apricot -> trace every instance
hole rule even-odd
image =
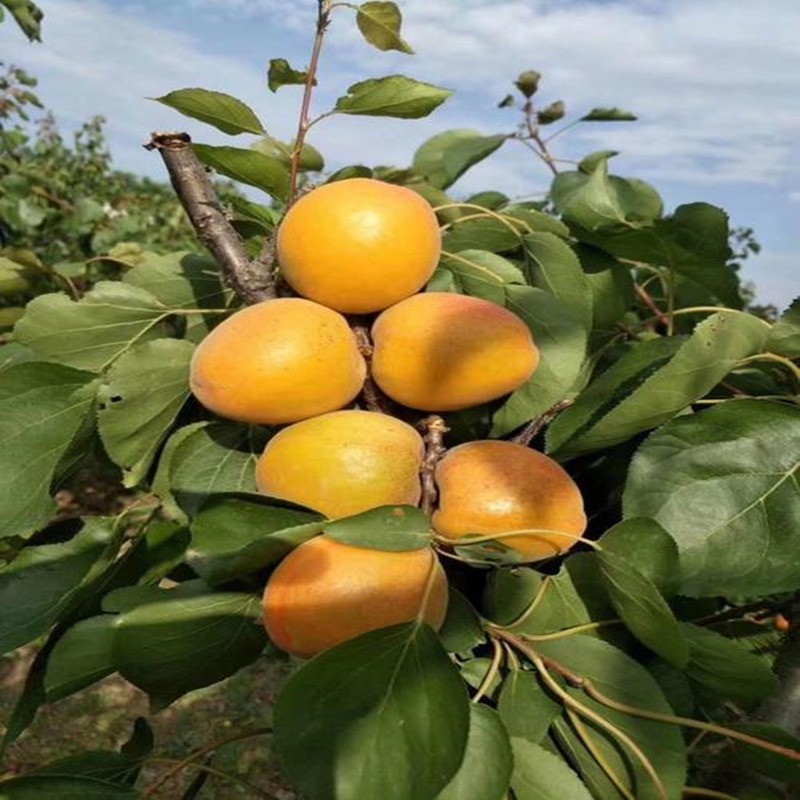
[[[503,307],[481,299],[453,293],[430,292],[416,295],[400,302],[380,314],[372,328],[374,347],[372,366],[373,377],[383,392],[396,401],[412,408],[429,411],[451,411],[478,405],[502,396],[518,388],[528,380],[538,365],[539,355],[529,329],[521,319]]]
[[[470,442],[455,447],[447,452],[436,467],[435,478],[439,491],[439,503],[432,519],[435,530],[443,536],[456,540],[468,534],[488,535],[521,530],[533,529],[549,531],[543,534],[513,536],[498,541],[519,552],[526,562],[555,556],[571,548],[586,529],[587,521],[579,488],[565,470],[555,461],[542,453],[512,442],[487,440]]]
[[[205,407],[225,418],[251,423],[274,424],[288,423],[339,409],[354,399],[362,387],[366,372],[366,366],[353,333],[342,315],[323,306],[301,298],[282,298],[264,301],[236,312],[210,332],[197,347],[191,362],[190,383],[192,392]]]
[[[418,504],[421,494],[419,471],[424,452],[423,438],[411,426],[393,417],[375,412],[356,410],[346,410],[326,414],[302,421],[283,429],[270,440],[257,463],[256,478],[259,490],[271,496],[308,506],[331,518],[349,516],[381,505]]]
[[[419,195],[407,188],[367,178],[354,178],[322,185],[301,198],[291,206],[280,224],[277,235],[277,255],[283,277],[297,293],[341,312],[363,314],[381,310],[417,292],[430,278],[439,260],[441,240],[437,219],[430,205]]]
[[[369,631],[413,620],[419,616],[435,629],[440,627],[445,617],[448,595],[446,576],[434,552],[429,548],[398,552],[361,548],[341,543],[322,534],[302,544],[286,556],[270,577],[263,596],[263,619],[269,637],[280,649],[299,657],[309,657]]]

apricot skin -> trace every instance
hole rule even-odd
[[[395,401],[416,409],[442,412],[463,409],[490,401],[515,390],[527,381],[538,365],[539,356],[528,327],[515,314],[500,306],[484,300],[453,293],[432,292],[415,295],[389,308],[378,317],[372,328],[374,347],[372,366],[373,377],[380,388]]]
[[[198,346],[191,362],[190,385],[195,397],[207,408],[225,418],[251,423],[268,424],[289,423],[338,409],[352,401],[361,389],[366,373],[366,366],[354,336],[345,319],[337,313],[316,303],[301,298],[284,298],[264,301],[238,311],[215,328]]]
[[[353,547],[321,535],[302,544],[286,556],[270,577],[263,596],[263,619],[269,637],[278,647],[295,656],[307,658],[369,631],[413,620],[425,604],[423,619],[435,629],[441,628],[447,608],[448,590],[446,576],[434,552],[429,548],[399,552],[391,552]]]
[[[277,235],[277,254],[283,276],[297,293],[341,312],[363,314],[381,310],[420,290],[431,276],[438,262],[441,249],[441,239],[437,219],[429,204],[412,190],[373,179],[355,178],[322,185],[299,199],[288,211],[279,227]]]
[[[424,452],[423,439],[411,426],[393,417],[375,412],[356,410],[345,410],[322,415],[299,422],[282,430],[269,441],[257,464],[256,477],[258,489],[268,495],[308,506],[331,518],[349,516],[381,505],[418,504],[421,494],[419,471]]]
[[[503,441],[475,441],[460,445],[447,452],[437,466],[435,478],[439,491],[439,505],[432,518],[435,530],[446,538],[457,539],[470,533],[487,535],[523,529],[543,529],[562,532],[570,535],[518,536],[501,539],[503,544],[516,550],[528,561],[551,557],[570,549],[585,530],[587,524],[581,492],[572,479],[557,462],[545,455],[522,445]]]

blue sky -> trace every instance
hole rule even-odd
[[[381,53],[362,41],[348,8],[337,10],[324,53],[315,107],[322,112],[355,81],[399,72],[455,90],[457,94],[425,121],[340,117],[322,122],[309,139],[322,150],[331,169],[353,162],[408,164],[418,144],[446,128],[473,128],[488,134],[513,130],[515,112],[495,108],[520,70],[535,69],[545,74],[540,92],[543,102],[562,98],[578,116],[594,106],[618,105],[638,113],[639,123],[582,125],[553,144],[556,156],[576,159],[596,149],[620,150],[613,171],[650,180],[662,194],[668,207],[701,199],[725,207],[735,225],[752,225],[765,250],[746,265],[745,277],[756,282],[759,299],[784,307],[800,292],[800,96],[800,3],[793,0],[404,0],[404,35],[418,54]],[[269,58],[285,57],[298,69],[306,65],[317,0],[38,0],[45,12],[44,45],[31,45],[9,25],[0,26],[0,58],[27,68],[40,78],[40,95],[67,130],[96,113],[105,114],[115,164],[124,169],[160,177],[160,159],[140,148],[151,130],[185,128],[199,141],[221,142],[223,137],[147,99],[189,85],[231,92],[255,107],[272,136],[292,138],[300,92],[289,86],[272,95],[266,90],[265,75]],[[466,175],[452,190],[457,196],[492,187],[515,197],[536,195],[546,189],[549,175],[530,153],[510,142],[495,156]]]

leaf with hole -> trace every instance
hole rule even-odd
[[[180,410],[190,395],[189,382],[189,365],[194,349],[193,343],[177,340],[161,339],[136,346],[121,356],[104,376],[98,394],[98,430],[106,450],[114,462],[122,468],[125,487],[135,487],[144,479],[162,442],[171,428]]]

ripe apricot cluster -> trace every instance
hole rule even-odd
[[[411,409],[442,413],[467,408],[502,397],[525,383],[537,368],[539,355],[527,326],[513,313],[494,303],[453,293],[421,292],[436,268],[442,248],[436,216],[426,201],[409,189],[369,179],[352,179],[323,185],[299,199],[285,215],[275,238],[282,277],[299,296],[269,300],[238,311],[215,328],[199,345],[192,360],[190,380],[193,393],[202,404],[223,417],[253,424],[288,425],[270,439],[256,466],[257,487],[267,495],[307,506],[334,520],[384,505],[418,505],[422,492],[420,473],[425,453],[423,439],[412,426],[390,415],[346,408],[361,392],[367,373],[366,360],[345,314],[378,314],[372,326],[371,375],[386,396]],[[264,594],[264,622],[273,641],[288,652],[305,658],[366,631],[424,617],[433,627],[441,626],[447,606],[447,581],[433,549],[392,552],[350,546],[322,534],[297,547],[273,571]],[[448,452],[436,470],[440,504],[433,518],[434,530],[448,538],[516,531],[506,543],[530,560],[559,553],[571,546],[586,526],[579,492],[565,471],[548,457],[509,442],[488,441],[464,444]]]

